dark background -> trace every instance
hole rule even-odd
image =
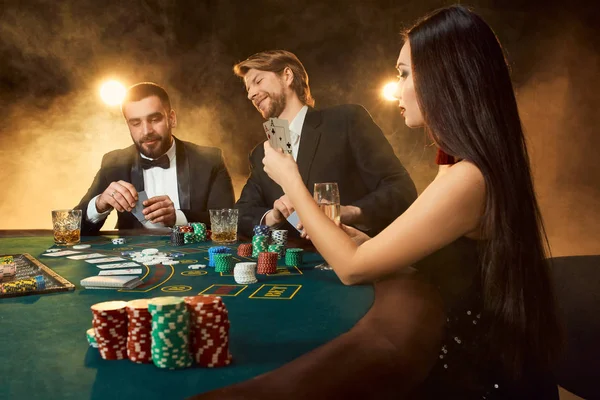
[[[183,139],[224,148],[238,197],[248,172],[247,153],[262,140],[261,118],[248,101],[241,81],[232,74],[232,65],[258,51],[277,48],[293,51],[305,64],[318,108],[343,103],[364,104],[384,131],[421,192],[435,175],[434,152],[421,130],[406,129],[395,103],[382,100],[381,87],[395,76],[394,65],[402,43],[399,33],[428,11],[453,3],[444,1],[203,1],[92,1],[88,0],[40,1],[2,0],[0,16],[0,199],[0,229],[50,228],[50,209],[73,207],[87,190],[105,152],[127,146],[132,142],[118,109],[103,105],[97,92],[102,81],[113,77],[127,86],[140,81],[154,81],[164,86],[170,94],[180,122],[174,134]],[[468,3],[490,23],[507,51],[532,159],[536,185],[554,255],[599,254],[600,193],[599,80],[599,6],[590,1],[479,1]],[[114,216],[104,227],[113,228]]]

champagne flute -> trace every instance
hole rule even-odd
[[[333,221],[340,221],[340,197],[337,183],[328,183],[314,183],[314,189],[313,196],[320,209]],[[332,270],[332,267],[326,262],[318,265],[314,268],[324,270]]]

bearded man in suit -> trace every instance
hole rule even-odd
[[[393,150],[383,133],[363,107],[358,105],[342,105],[315,111],[305,68],[294,54],[284,50],[272,50],[255,54],[234,66],[234,73],[243,79],[248,98],[265,119],[275,117],[288,120],[293,155],[305,184],[312,191],[315,182],[337,182],[341,200],[340,218],[342,223],[357,227],[372,236],[382,230],[407,209],[417,196],[415,185],[407,172],[395,155]],[[250,153],[250,175],[236,204],[236,208],[240,209],[239,230],[250,237],[254,225],[265,224],[275,228],[285,226],[287,217],[294,211],[294,207],[278,185],[269,178],[263,170],[264,149],[262,143]]]
[[[200,146],[173,137],[172,130],[177,124],[177,118],[166,91],[159,85],[145,81],[129,88],[121,107],[134,144],[124,149],[115,150],[104,155],[100,168],[91,186],[76,208],[83,210],[82,234],[95,234],[100,230],[110,212],[115,208],[118,213],[117,229],[146,228],[151,229],[197,222],[210,223],[208,210],[214,208],[231,208],[234,203],[233,185],[219,148]],[[143,218],[138,219],[131,213],[138,202],[138,194],[144,190],[148,198],[143,204]]]

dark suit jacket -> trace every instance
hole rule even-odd
[[[380,129],[374,122],[369,114],[361,105],[343,105],[321,110],[309,109],[303,125],[297,159],[300,173],[308,189],[312,192],[316,182],[337,182],[339,186],[341,205],[353,205],[361,208],[369,235],[373,235],[382,230],[407,209],[417,197],[416,188],[408,173],[396,157],[391,146]],[[264,147],[262,143],[250,153],[250,175],[236,204],[236,208],[240,209],[239,228],[241,233],[251,236],[254,225],[259,224],[261,218],[273,205],[274,201],[283,195],[283,191],[263,170]],[[288,223],[287,228],[294,231]]]
[[[226,168],[220,148],[200,146],[174,138],[176,145],[176,155],[178,190],[180,207],[189,222],[203,222],[210,225],[208,209],[231,208],[235,200],[231,178]],[[140,156],[134,144],[127,148],[113,151],[104,155],[100,169],[96,175],[91,186],[77,207],[83,211],[82,226],[82,234],[96,234],[104,224],[104,220],[94,224],[86,220],[87,207],[90,200],[104,191],[111,182],[122,180],[133,184],[138,192],[144,190],[143,171],[140,165]],[[123,229],[144,228],[134,215],[128,212],[118,212],[117,229]]]

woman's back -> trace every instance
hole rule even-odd
[[[415,267],[424,278],[437,287],[444,302],[447,315],[446,330],[437,360],[429,376],[422,386],[422,398],[431,399],[452,398],[470,399],[558,399],[557,387],[551,374],[538,371],[534,369],[527,369],[519,383],[511,383],[501,366],[498,354],[494,354],[494,346],[487,347],[485,339],[486,320],[483,310],[483,302],[481,280],[481,265],[479,253],[479,241],[463,237],[417,263]]]

